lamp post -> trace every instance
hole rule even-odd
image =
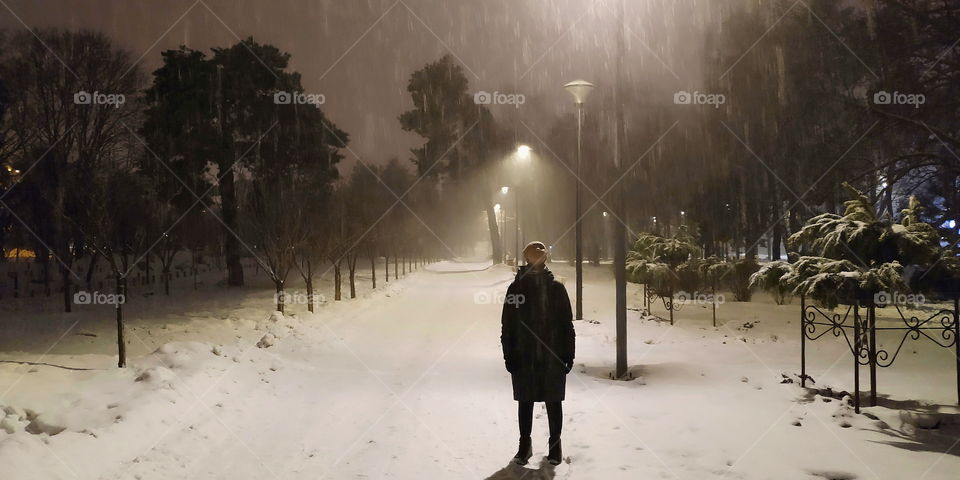
[[[577,144],[576,177],[577,175],[575,210],[575,254],[576,276],[576,320],[583,320],[582,305],[583,296],[582,287],[583,280],[582,269],[582,242],[581,209],[581,169],[583,104],[595,86],[584,80],[575,80],[563,86],[574,98],[577,109]]]

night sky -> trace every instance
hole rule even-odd
[[[343,170],[352,163],[354,153],[367,163],[382,163],[391,156],[408,157],[408,149],[420,143],[419,137],[401,130],[396,116],[413,105],[405,88],[411,72],[449,52],[464,65],[472,90],[524,94],[526,103],[518,108],[508,105],[491,106],[491,111],[514,130],[517,141],[536,143],[536,136],[543,136],[558,116],[574,110],[561,85],[580,76],[599,85],[594,102],[609,102],[616,29],[615,1],[421,0],[310,0],[232,1],[210,0],[133,1],[129,0],[59,1],[0,0],[0,27],[7,29],[30,27],[87,28],[104,32],[133,53],[149,73],[159,65],[161,51],[183,45],[206,51],[215,46],[227,46],[252,34],[258,42],[272,44],[292,55],[292,68],[302,73],[305,90],[325,95],[324,111],[353,137]],[[701,83],[696,74],[703,27],[715,14],[704,0],[628,1],[626,11],[628,79],[631,87],[648,91],[662,87],[664,96],[680,88],[694,88]]]

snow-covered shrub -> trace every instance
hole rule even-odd
[[[844,187],[854,198],[845,202],[845,212],[842,216],[830,213],[821,214],[809,220],[803,228],[788,239],[788,247],[800,253],[840,260],[844,259],[869,268],[875,265],[897,261],[904,265],[930,263],[940,256],[941,251],[936,230],[928,224],[921,222],[917,217],[920,207],[915,197],[910,200],[911,208],[903,210],[902,223],[898,224],[889,218],[877,218],[872,205],[864,194],[844,182]]]
[[[784,305],[789,298],[792,289],[782,280],[785,276],[793,272],[793,265],[785,261],[776,261],[765,264],[756,272],[750,276],[749,283],[749,288],[762,290],[771,294],[778,305]]]
[[[680,227],[676,235],[669,238],[647,233],[640,234],[627,256],[626,268],[629,281],[645,284],[662,296],[672,296],[673,292],[678,289],[680,277],[678,270],[681,266],[692,259],[696,259],[699,253],[699,249],[685,227]]]
[[[687,292],[696,292],[702,289],[705,285],[701,267],[704,260],[697,258],[691,258],[691,259],[679,265],[676,269],[677,278],[676,279],[678,289]]]
[[[828,213],[812,217],[803,228],[788,239],[789,248],[804,255],[793,266],[793,271],[781,277],[782,287],[791,289],[793,293],[805,295],[830,307],[856,301],[871,303],[875,294],[882,291],[892,292],[909,290],[904,278],[904,266],[908,265],[915,270],[921,265],[940,264],[936,261],[943,257],[936,230],[919,220],[920,204],[914,197],[910,199],[909,207],[902,212],[900,224],[891,219],[877,217],[871,201],[862,193],[844,182],[844,187],[853,198],[845,202],[845,211],[843,215]]]
[[[732,292],[736,301],[749,302],[752,297],[752,291],[750,287],[750,277],[760,269],[758,262],[752,258],[745,258],[730,262],[730,273],[724,277],[728,287]]]

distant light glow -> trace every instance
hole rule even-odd
[[[603,217],[607,217],[608,216],[608,212],[604,211],[603,210],[602,215]]]
[[[501,205],[498,203],[494,205],[494,209],[495,213],[500,213],[501,209]]]
[[[507,186],[502,186],[500,190],[502,194],[506,195],[509,191],[509,187]]]
[[[517,153],[518,157],[522,159],[526,159],[530,158],[531,152],[531,147],[530,147],[526,145],[520,145],[517,149]]]

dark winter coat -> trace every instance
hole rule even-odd
[[[564,285],[555,280],[553,273],[545,268],[538,270],[522,267],[514,280],[508,288],[503,307],[501,340],[506,367],[512,376],[514,399],[518,401],[559,401],[564,400],[566,377],[575,357],[575,337],[570,302]]]

